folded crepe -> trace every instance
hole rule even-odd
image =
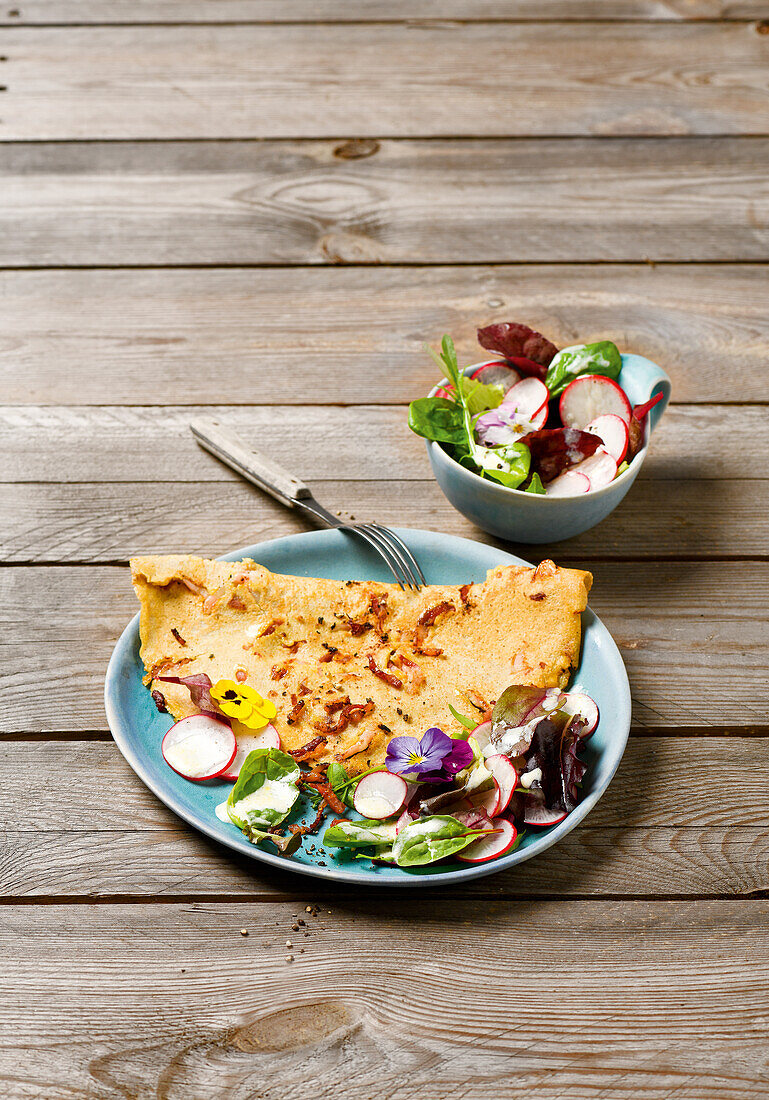
[[[375,581],[336,581],[276,574],[248,559],[230,564],[188,556],[138,557],[131,561],[133,583],[141,605],[141,654],[156,701],[178,719],[197,711],[187,687],[157,679],[206,674],[214,684],[225,678],[254,689],[274,703],[278,714],[273,721],[285,750],[296,750],[313,741],[312,763],[344,762],[351,775],[384,762],[387,744],[394,735],[420,736],[433,725],[455,733],[459,728],[449,706],[480,722],[510,683],[565,688],[580,653],[581,617],[592,581],[591,573],[561,568],[546,560],[537,567],[496,566],[482,583],[428,586],[417,593]],[[236,734],[246,730],[233,720]]]

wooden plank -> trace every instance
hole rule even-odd
[[[4,87],[0,139],[13,140],[216,138],[313,138],[363,134],[377,137],[480,136],[576,136],[769,134],[769,99],[765,79],[769,40],[749,23],[604,23],[381,24],[375,28],[356,24],[33,28],[8,28],[4,35]],[[73,65],[73,57],[87,58],[86,66]]]
[[[0,25],[14,26],[56,24],[61,25],[116,24],[262,22],[294,23],[420,20],[459,21],[508,20],[554,21],[563,20],[624,20],[629,19],[671,21],[698,19],[759,19],[769,17],[769,5],[763,0],[550,0],[546,7],[537,0],[358,0],[354,6],[343,0],[293,0],[289,6],[282,0],[26,0],[22,10],[4,8],[0,13]]]
[[[595,580],[590,602],[613,635],[623,655],[633,689],[635,729],[708,731],[724,729],[747,732],[766,729],[765,675],[769,654],[766,620],[769,613],[769,565],[762,563],[647,563],[597,562],[589,564]],[[104,724],[102,693],[104,672],[116,639],[137,608],[125,567],[7,567],[0,570],[0,629],[3,641],[3,664],[0,670],[0,731],[99,730]]]
[[[658,828],[698,830],[746,827],[769,828],[769,806],[765,795],[769,786],[769,737],[727,737],[684,738],[647,736],[630,738],[617,776],[579,831],[636,827],[640,830]],[[188,831],[188,827],[175,816],[135,776],[112,741],[5,741],[0,742],[0,759],[7,781],[0,809],[0,829],[18,834],[110,834]],[[739,799],[724,799],[725,776],[734,774],[739,769]],[[169,861],[167,871],[170,876],[174,865]],[[35,814],[27,813],[31,803]]]
[[[765,171],[769,150],[766,139],[634,139],[630,140],[406,141],[211,142],[15,144],[0,147],[0,264],[14,266],[189,264],[489,263],[502,262],[665,260],[767,261],[769,241],[769,185]],[[297,312],[284,297],[280,313]],[[768,49],[769,37],[754,35]]]
[[[158,831],[121,830],[68,832],[60,829],[21,833],[12,827],[4,832],[4,849],[0,872],[0,897],[78,899],[203,899],[227,896],[243,900],[267,897],[304,896],[308,888],[288,869],[279,872],[228,851],[178,822]],[[745,826],[693,829],[682,827],[647,828],[640,825],[598,829],[585,825],[542,855],[511,870],[474,883],[452,887],[452,896],[553,897],[678,897],[683,899],[717,895],[750,898],[769,889],[767,851],[769,828]],[[334,900],[336,887],[318,884],[311,887],[315,895]]]
[[[331,1080],[339,1100],[392,1100],[409,1094],[444,1100],[485,1100],[499,1095],[500,1079],[515,1077],[516,1089],[537,1100],[569,1095],[581,1100],[666,1100],[676,1092],[703,1100],[757,1100],[766,1096],[765,1035],[769,903],[560,901],[510,906],[506,899],[453,901],[421,896],[344,895],[315,916],[307,914],[307,935],[292,940],[292,922],[305,911],[297,901],[229,904],[3,907],[0,1018],[5,1034],[0,1061],[6,1095],[61,1097],[76,1094],[95,1096],[284,1096],[287,1079],[298,1094],[312,1091],[318,1080]],[[511,962],[524,951],[527,980]],[[287,937],[294,944],[292,964],[285,961]]]
[[[451,331],[463,362],[485,358],[474,336],[477,326],[514,315],[549,335],[559,346],[608,338],[665,366],[673,378],[678,402],[765,401],[769,322],[765,311],[769,274],[764,265],[572,265],[499,267],[252,270],[68,270],[0,272],[0,387],[6,404],[176,404],[301,404],[318,399],[340,404],[407,402],[430,387],[436,371],[421,345]]]
[[[630,742],[618,777],[583,826],[542,857],[451,893],[519,896],[677,895],[683,897],[715,893],[745,896],[769,888],[769,863],[765,858],[769,827],[765,795],[769,778],[769,741],[762,739],[712,739],[634,738]],[[6,743],[0,746],[6,794],[0,812],[5,845],[0,870],[0,897],[154,897],[279,896],[296,889],[297,881],[288,870],[281,874],[223,849],[180,822],[139,782],[112,744],[94,742]],[[744,780],[738,801],[723,799],[723,776],[733,770],[737,761]],[[313,887],[328,895],[329,890],[319,884]]]
[[[244,483],[201,482],[194,490],[195,508],[188,507],[188,491],[172,483],[122,483],[28,484],[7,485],[0,487],[0,561],[22,563],[110,563],[127,560],[133,553],[169,550],[217,557],[241,546],[308,530],[308,522]],[[642,476],[624,502],[599,527],[567,541],[539,546],[504,544],[479,529],[454,510],[434,482],[316,481],[312,485],[318,499],[347,516],[377,520],[388,525],[429,529],[497,545],[526,559],[565,556],[582,563],[611,556],[629,559],[767,558],[769,543],[769,480],[701,480],[653,479]]]
[[[282,407],[78,407],[0,406],[0,482],[64,482],[169,481],[198,484],[204,481],[239,480],[237,476],[197,445],[188,424],[195,415],[209,413],[261,450],[280,456],[280,463],[302,479],[423,481],[430,473],[423,440],[408,429],[406,409],[386,406],[328,407],[307,405]],[[766,432],[766,409],[761,406],[724,407],[703,405],[670,407],[654,434],[643,470],[645,478],[688,480],[755,477],[769,467],[769,438]]]

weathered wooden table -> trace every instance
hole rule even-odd
[[[768,1096],[768,859],[769,361],[769,2],[751,0],[24,0],[0,10],[0,359],[3,453],[0,471],[2,774],[0,1093],[8,1098],[289,1098],[480,1100],[498,1096],[730,1100]],[[594,532],[533,553],[594,571],[593,605],[619,641],[635,697],[633,735],[614,785],[584,825],[544,857],[465,889],[408,896],[330,888],[233,857],[177,821],[135,778],[108,737],[100,692],[109,652],[135,607],[125,563],[131,553],[185,551],[213,554],[304,528],[293,516],[240,482],[194,444],[186,424],[195,411],[213,407],[237,429],[283,457],[329,505],[385,521],[485,538],[450,509],[430,477],[422,443],[407,432],[404,407],[435,375],[420,345],[451,331],[463,356],[475,356],[474,326],[507,317],[522,318],[562,343],[607,337],[668,367],[675,395],[638,484],[618,512]]]

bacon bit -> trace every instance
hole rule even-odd
[[[273,619],[265,628],[259,635],[259,637],[264,637],[270,635],[275,631],[276,627],[284,623],[284,619]]]
[[[455,611],[454,605],[446,600],[432,607],[425,610],[417,621],[414,637],[414,647],[415,651],[427,656],[440,656],[443,650],[433,647],[426,647],[424,643],[428,627],[434,624],[437,618],[446,613]]]
[[[341,709],[336,724],[332,720],[331,714],[322,722],[315,724],[315,728],[327,735],[338,734],[344,731],[349,724],[353,724],[373,711],[375,703],[368,701],[362,704],[345,703]]]
[[[335,813],[345,813],[347,808],[344,803],[340,800],[331,787],[326,781],[313,780],[311,781],[302,776],[297,782],[299,786],[309,786],[316,790],[322,797],[322,798]]]
[[[389,662],[404,671],[406,676],[406,691],[410,694],[415,694],[426,684],[426,678],[419,664],[402,654],[390,654]]]
[[[367,664],[369,669],[374,675],[395,688],[399,689],[403,687],[403,681],[397,677],[379,668],[375,662],[373,656],[369,656]]]
[[[540,601],[546,599],[546,593],[542,592],[537,593],[529,594],[529,599],[536,601]]]
[[[167,712],[166,700],[163,694],[158,690],[152,690],[151,696],[159,712],[163,713]]]
[[[533,573],[532,580],[533,581],[556,576],[558,572],[558,568],[553,561],[549,559],[544,559],[539,565]]]
[[[227,590],[226,586],[220,586],[215,592],[207,596],[202,606],[202,612],[207,615],[212,613],[216,605],[223,596]]]
[[[197,584],[184,575],[180,573],[176,579],[186,587],[195,595],[202,595],[207,594],[207,589],[203,586]]]
[[[178,630],[173,626],[170,631],[176,640],[181,646],[186,647],[187,643]]]
[[[322,799],[318,809],[316,817],[310,825],[303,825],[291,824],[287,827],[289,832],[296,836],[312,835],[317,832],[324,818],[329,807],[325,799]]]
[[[246,669],[242,668],[237,668],[235,674],[235,678],[238,683],[243,683],[247,678],[248,673]]]
[[[319,663],[327,663],[331,661],[334,656],[339,650],[335,647],[330,645],[326,642],[322,643],[327,652],[319,658]]]
[[[473,584],[469,583],[464,585],[460,586],[459,591],[460,598],[464,608],[467,609],[470,607],[469,592]]]
[[[304,681],[300,681],[299,688],[298,692],[299,696],[306,696],[311,694],[311,690]]]
[[[388,597],[386,593],[376,595],[372,595],[370,603],[370,612],[376,620],[378,632],[382,633],[383,625],[388,613],[387,607]]]
[[[316,737],[298,749],[294,750],[287,750],[288,754],[298,761],[303,760],[312,755],[321,747],[326,744],[327,740],[326,736],[321,735]],[[300,706],[304,706],[303,702]]]
[[[329,703],[324,704],[324,708],[329,715],[332,715],[343,709],[345,706],[350,704],[350,699],[348,694],[347,696]]]
[[[177,659],[169,658],[164,658],[154,664],[149,671],[149,675],[151,679],[156,679],[161,672],[165,672],[173,668],[177,668],[192,662],[194,658],[181,658]]]
[[[312,782],[326,782],[326,772],[328,765],[326,764],[316,764],[309,772],[304,774],[302,777],[305,781]]]
[[[292,701],[294,704],[292,709],[287,716],[286,720],[288,725],[293,725],[299,718],[306,704],[304,699],[296,700],[296,696],[292,694]]]
[[[357,622],[347,618],[347,624],[350,630],[351,634],[355,637],[359,636],[372,629],[373,629],[373,624],[368,622]]]
[[[335,761],[342,762],[346,760],[369,747],[375,735],[376,731],[372,729],[363,733],[355,742],[342,752],[335,754]]]
[[[245,611],[247,607],[246,603],[237,595],[231,597],[227,606],[234,610]]]
[[[270,678],[276,681],[282,679],[288,673],[288,665],[276,665],[272,667],[270,674]]]
[[[491,704],[487,703],[483,697],[475,690],[465,691],[465,698],[482,713],[482,722],[490,720],[493,708]]]
[[[334,656],[334,660],[339,663],[343,664],[347,664],[352,658],[352,654],[344,654],[338,651]]]
[[[304,640],[298,640],[292,643],[281,643],[282,647],[288,650],[291,655],[295,655],[298,651],[301,645],[306,644]]]

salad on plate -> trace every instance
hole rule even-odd
[[[395,736],[388,742],[385,763],[351,777],[340,759],[322,764],[312,761],[323,738],[315,738],[299,748],[285,751],[272,721],[276,707],[253,689],[224,680],[213,684],[205,674],[171,679],[187,688],[198,712],[179,720],[165,735],[161,750],[168,766],[190,781],[226,780],[235,784],[215,810],[219,819],[236,827],[255,844],[267,842],[288,857],[325,824],[321,840],[324,848],[344,850],[351,860],[363,859],[408,869],[455,859],[463,863],[485,863],[514,850],[527,828],[545,829],[563,820],[578,804],[586,765],[581,754],[599,719],[597,704],[583,692],[511,684],[479,721],[450,708],[456,724],[451,731],[432,726],[420,736]],[[232,717],[242,726],[245,717],[249,733],[234,734]],[[298,823],[311,806],[316,816],[307,824]]]

